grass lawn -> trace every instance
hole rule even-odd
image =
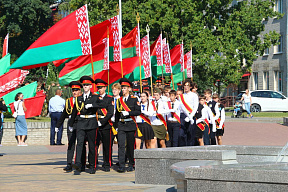
[[[260,112],[256,113],[252,113],[254,117],[266,117],[277,118],[288,117],[288,113],[286,112]],[[228,111],[228,113],[226,110],[226,116],[230,116],[232,115],[232,111]],[[247,113],[245,112],[243,112],[244,116],[247,116]]]
[[[26,119],[27,122],[49,122],[51,121],[50,117],[34,117]],[[8,117],[6,118],[5,116],[4,121],[5,122],[13,122],[16,120],[12,117]]]

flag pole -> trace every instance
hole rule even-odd
[[[169,56],[169,63],[171,71],[171,77],[173,89],[174,91],[175,89],[173,76],[173,73],[171,63],[170,51],[169,47],[168,38],[167,39],[168,52]]]
[[[163,44],[162,39],[162,29],[161,32],[161,57],[162,71],[162,77],[161,82],[163,87],[163,78],[164,80],[163,75],[163,69],[164,71],[163,66],[163,49],[162,42]]]
[[[148,38],[148,42],[149,52],[148,50],[149,54],[149,58],[150,70],[150,78],[151,90],[151,94],[153,98],[153,90],[152,75],[152,69],[151,62],[150,47],[150,40],[149,35],[150,29],[148,24],[147,23],[146,30]]]
[[[181,50],[182,48],[182,53],[181,58],[182,56],[182,65],[180,66],[183,66],[183,81],[185,81],[185,73],[184,60],[184,47],[183,38],[183,34],[182,37],[182,43]],[[183,84],[182,82],[181,84]]]
[[[122,53],[121,48],[122,32],[122,12],[121,7],[122,9],[122,4],[121,0],[119,0],[119,4],[117,4],[116,9],[118,16],[119,29],[120,43],[120,54],[121,62],[120,60],[121,66],[121,78],[123,78],[123,68],[122,55],[121,55]]]
[[[193,56],[192,52],[192,48],[193,46],[191,41],[190,45],[191,53],[191,80],[193,83],[193,72],[192,67],[193,67],[192,54]]]
[[[108,63],[108,96],[110,92],[109,91],[110,79],[110,75],[109,70],[110,72],[110,68],[109,63],[110,65],[109,60],[109,27],[107,27],[107,38],[108,50],[108,54],[107,52],[108,56],[107,55],[108,59],[107,61]]]
[[[140,38],[140,26],[139,28],[140,17],[138,11],[136,17],[138,28],[138,40],[137,38],[138,43],[138,47],[139,51],[138,50],[139,58],[139,62],[140,78],[140,93],[142,93],[142,72],[141,67],[142,69],[141,60],[141,53]]]
[[[92,71],[92,75],[93,81],[95,81],[94,72],[93,59],[92,52],[91,55],[91,61]],[[93,83],[94,93],[96,90],[95,83]],[[91,51],[92,51],[92,50],[91,49]]]

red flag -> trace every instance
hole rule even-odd
[[[144,68],[145,76],[145,78],[151,77],[152,74],[151,69],[150,51],[149,35],[147,35],[143,38],[142,38],[140,43],[141,45],[141,56],[142,64]]]
[[[42,90],[42,92],[37,92],[35,97],[31,97],[31,98],[24,99],[25,107],[26,105],[27,111],[25,113],[25,118],[28,118],[37,116],[41,115],[42,108],[45,100],[45,95]],[[14,111],[14,103],[13,101],[11,104],[9,104],[13,115]]]
[[[17,88],[13,88],[7,91],[2,93],[0,93],[0,98],[9,93],[15,90]]]
[[[8,52],[8,45],[9,33],[8,33],[5,38],[4,41],[3,46],[2,57],[4,57]]]
[[[191,78],[193,77],[192,64],[192,50],[189,51],[189,52],[185,54],[184,59],[185,67],[187,70],[187,78]]]
[[[169,46],[168,42],[166,45],[166,38],[164,38],[162,42],[163,42],[163,63],[165,66],[165,72],[168,73],[172,73],[171,60],[170,55]]]
[[[180,45],[177,45],[170,50],[171,63],[173,74],[179,73],[184,71],[184,57],[183,44],[178,44]]]
[[[27,74],[29,74],[29,71],[22,70],[18,69],[12,69],[5,73],[4,75],[0,76],[0,93],[2,93],[12,90],[10,89],[15,89],[19,84],[23,83],[24,80]]]
[[[155,42],[151,45],[150,49],[151,51],[150,50],[151,57],[154,56],[156,56],[157,60],[157,66],[161,66],[163,65],[162,50],[163,49],[162,46],[162,33],[161,33]]]

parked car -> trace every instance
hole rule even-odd
[[[282,94],[276,91],[270,90],[257,90],[253,91],[250,91],[252,101],[251,112],[270,111],[288,111],[288,99]],[[245,105],[244,104],[243,109],[245,109]]]

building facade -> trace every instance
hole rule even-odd
[[[257,59],[253,62],[251,76],[249,77],[248,88],[251,90],[273,90],[278,91],[282,93],[287,96],[288,94],[288,86],[287,81],[288,77],[287,72],[287,64],[288,66],[287,57],[288,52],[287,47],[287,37],[288,33],[287,18],[288,3],[287,0],[276,0],[275,3],[274,10],[285,14],[281,19],[273,18],[269,18],[268,21],[263,21],[265,24],[265,31],[262,33],[268,33],[274,30],[281,35],[279,40],[280,44],[275,46],[272,46],[265,50],[264,54],[259,55]]]

